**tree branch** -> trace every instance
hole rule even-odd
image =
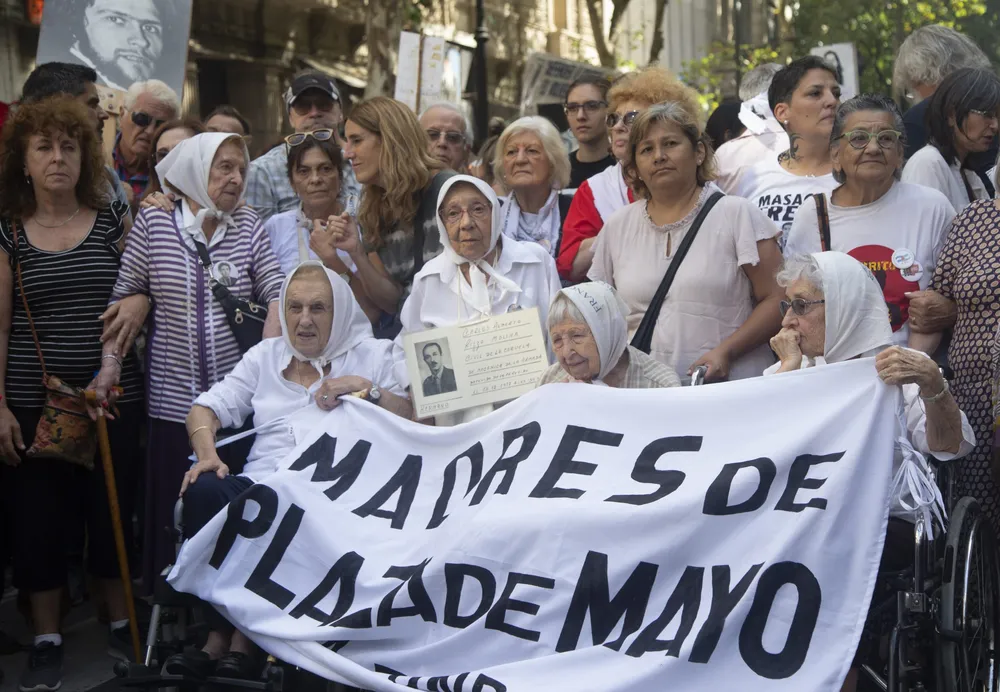
[[[615,56],[613,51],[609,49],[608,41],[606,39],[603,32],[603,16],[599,4],[600,0],[586,0],[586,3],[597,52],[602,65],[611,68],[615,68]]]
[[[648,62],[651,64],[659,61],[659,57],[664,47],[664,42],[663,25],[666,7],[669,0],[660,0],[657,5],[655,18],[654,22],[652,43]]]

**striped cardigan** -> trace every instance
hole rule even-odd
[[[184,238],[173,213],[151,208],[140,213],[127,240],[111,302],[136,294],[149,295],[153,305],[153,321],[147,348],[147,390],[149,416],[183,423],[196,397],[224,378],[241,359],[240,350],[220,305],[211,292],[208,273],[202,265],[190,240]],[[278,300],[283,276],[267,235],[256,212],[243,206],[233,214],[238,227],[228,229],[223,239],[212,244],[208,251],[212,262],[229,261],[235,268],[235,283],[228,288],[234,295],[264,304]]]

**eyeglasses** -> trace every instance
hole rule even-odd
[[[148,128],[152,123],[157,128],[167,121],[163,119],[156,119],[152,116],[146,113],[139,111],[133,111],[130,115],[132,122],[137,126],[143,129]]]
[[[601,100],[593,100],[580,103],[570,102],[563,104],[564,112],[568,115],[576,113],[582,109],[586,113],[593,113],[608,106],[608,102]]]
[[[609,113],[606,119],[606,124],[609,129],[614,127],[621,121],[624,127],[630,128],[641,111],[630,111],[621,116],[616,113]]]
[[[779,305],[781,315],[783,319],[790,308],[796,316],[803,316],[808,313],[813,305],[824,304],[826,300],[814,300],[810,301],[804,299],[798,298],[791,301],[781,301]]]
[[[884,130],[877,133],[865,130],[855,130],[844,133],[841,137],[847,140],[850,146],[858,150],[864,150],[874,137],[879,147],[883,149],[891,149],[898,146],[902,133],[894,130]]]
[[[307,138],[311,137],[320,142],[332,140],[335,132],[331,129],[318,129],[310,132],[292,134],[285,137],[285,142],[290,146],[295,147],[305,142]]]
[[[432,142],[436,142],[443,136],[448,144],[462,144],[465,140],[465,135],[459,132],[453,131],[448,131],[444,132],[432,129],[426,131],[427,136]]]
[[[485,220],[490,216],[492,209],[489,205],[482,203],[474,203],[466,208],[456,206],[447,208],[441,212],[441,218],[447,226],[454,226],[458,224],[466,213],[475,221],[481,221]]]
[[[978,115],[983,118],[989,120],[1000,120],[1000,117],[996,111],[985,111],[974,109],[970,109],[968,113]]]

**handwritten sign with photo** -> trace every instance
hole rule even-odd
[[[538,308],[508,313],[477,322],[410,333],[404,339],[407,367],[411,381],[411,395],[419,419],[480,405],[512,400],[533,389],[549,363]]]

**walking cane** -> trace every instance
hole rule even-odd
[[[88,389],[85,393],[87,402],[98,409],[97,426],[98,439],[105,479],[120,573],[124,588],[135,663],[141,662],[140,642],[128,560],[120,514],[117,490],[112,459],[105,412],[101,406],[97,404],[96,392]]]

